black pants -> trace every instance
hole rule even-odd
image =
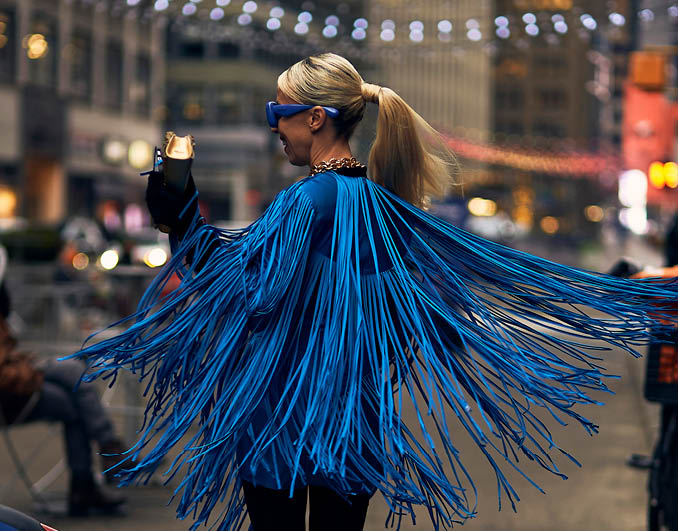
[[[370,495],[352,495],[346,500],[329,488],[314,486],[304,487],[294,491],[294,495],[290,498],[288,490],[275,490],[253,485],[243,481],[243,491],[253,531],[305,531],[305,521],[307,493],[310,505],[309,522],[309,531],[362,531],[366,517]]]

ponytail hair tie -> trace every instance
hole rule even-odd
[[[379,98],[381,91],[382,87],[378,85],[374,84],[368,83],[363,82],[361,86],[361,91],[363,99],[367,102],[379,103]]]

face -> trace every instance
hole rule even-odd
[[[302,166],[309,165],[312,139],[311,125],[311,109],[288,117],[279,117],[278,128],[270,128],[273,133],[278,134],[290,163],[296,166]],[[285,95],[278,88],[277,93],[277,103],[282,104],[293,104],[298,103]]]

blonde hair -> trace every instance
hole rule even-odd
[[[452,175],[457,168],[456,159],[440,134],[410,107],[403,99],[390,89],[365,82],[350,62],[341,56],[331,53],[325,53],[309,57],[295,64],[281,74],[278,79],[278,88],[287,96],[301,104],[328,106],[339,109],[339,115],[333,122],[338,135],[349,139],[358,124],[362,120],[367,102],[379,104],[376,136],[369,154],[368,166],[372,180],[386,187],[405,200],[423,207],[430,196],[443,196],[452,180]]]

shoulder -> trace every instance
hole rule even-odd
[[[336,202],[337,188],[337,180],[340,176],[332,172],[326,172],[305,179],[299,183],[299,191],[307,196],[312,203],[316,211],[321,212],[325,212],[329,209],[333,210]]]

